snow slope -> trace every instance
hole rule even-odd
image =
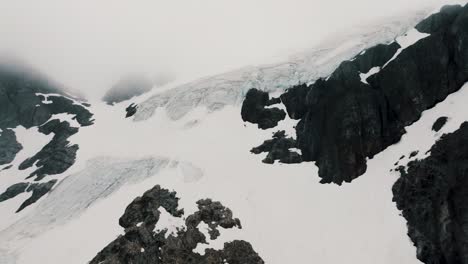
[[[255,125],[243,123],[240,116],[240,102],[248,88],[256,87],[275,93],[300,82],[309,82],[328,75],[343,59],[350,59],[363,49],[379,43],[392,41],[395,37],[407,31],[422,15],[418,14],[403,21],[385,23],[382,30],[372,30],[357,34],[347,42],[338,41],[325,44],[307,55],[301,55],[285,63],[259,67],[248,68],[174,87],[167,87],[164,91],[142,96],[137,100],[139,107],[135,120],[123,119],[125,103],[111,107],[101,103],[93,104],[89,109],[94,113],[95,125],[83,128],[70,138],[71,143],[80,145],[76,164],[63,175],[55,176],[62,181],[46,196],[36,204],[11,217],[19,197],[0,204],[0,213],[8,216],[0,221],[0,263],[85,263],[123,231],[118,224],[118,218],[133,199],[157,184],[177,192],[186,216],[196,210],[196,201],[202,198],[210,198],[220,201],[232,210],[242,223],[243,229],[224,230],[219,241],[213,241],[208,247],[218,247],[224,241],[239,239],[247,240],[267,263],[308,263],[312,260],[319,263],[400,263],[404,264],[419,263],[415,256],[415,250],[406,234],[405,222],[392,202],[391,187],[399,175],[390,172],[398,158],[414,150],[420,150],[418,158],[444,133],[454,131],[466,117],[463,110],[468,96],[468,87],[463,88],[432,109],[425,112],[420,120],[408,128],[400,143],[390,147],[369,161],[367,173],[350,184],[341,186],[320,184],[314,163],[266,165],[261,162],[264,156],[248,153],[251,148],[258,145],[279,128],[287,128],[290,135],[295,121],[288,119],[280,122],[279,127],[267,130],[258,130]],[[429,128],[440,115],[449,115],[449,121],[440,132],[435,133]],[[0,187],[10,186],[8,176],[22,178],[15,170],[0,171]],[[28,147],[34,135],[23,138],[19,132],[18,141]],[[30,146],[41,146],[49,140],[45,138]],[[26,157],[34,150],[23,150]]]

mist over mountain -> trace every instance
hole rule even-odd
[[[468,264],[468,182],[467,178],[468,140],[468,4],[430,3],[414,2],[402,15],[383,18],[383,11],[398,10],[403,2],[377,4],[362,0],[351,4],[344,4],[318,26],[302,14],[312,12],[278,2],[226,4],[214,2],[210,11],[205,4],[189,4],[181,11],[175,3],[167,4],[165,11],[177,10],[181,12],[169,22],[153,4],[97,3],[91,10],[88,2],[73,4],[77,14],[71,14],[61,1],[54,7],[57,14],[40,22],[47,27],[29,32],[33,35],[47,31],[58,38],[57,56],[67,54],[74,49],[66,46],[67,27],[78,21],[71,33],[77,39],[94,34],[98,41],[77,44],[90,49],[60,62],[52,59],[48,44],[39,42],[33,52],[32,41],[14,51],[24,55],[0,57],[0,250],[0,264],[59,263],[134,264],[159,263],[235,264],[290,263],[389,263]],[[103,10],[126,15],[118,34],[112,31],[116,19],[97,23],[94,29],[85,29],[82,23],[92,25]],[[365,26],[353,26],[357,15],[346,8],[360,8],[381,18]],[[164,61],[154,59],[169,51],[168,42],[183,56],[193,55],[192,59],[179,58],[171,65],[164,63],[174,58],[170,52]],[[250,63],[285,47],[291,47],[287,55],[255,64]],[[152,42],[146,27],[136,27],[143,21],[150,25],[157,20],[158,42]],[[52,2],[46,2],[25,24],[47,14]],[[324,11],[336,9],[335,4],[311,1]],[[22,3],[10,3],[5,10],[16,11],[25,7]],[[31,11],[4,20],[11,26]],[[16,36],[6,41],[5,47],[29,38]],[[260,35],[263,21],[277,28]],[[330,31],[349,21],[350,31]],[[91,59],[100,45],[111,50]],[[308,27],[312,37],[294,39]],[[184,49],[178,40],[193,39]],[[292,50],[306,43],[308,47],[293,54]],[[49,23],[64,19],[63,28]],[[135,43],[142,43],[142,48],[129,52]],[[77,88],[86,94],[86,98],[71,91]],[[16,30],[21,34],[29,26],[21,25]],[[263,47],[267,49],[261,55],[251,55]],[[273,36],[280,42],[267,47]],[[299,7],[314,7],[298,0]],[[231,18],[235,10],[245,12]],[[202,13],[207,17],[190,21]],[[101,39],[101,32],[107,32],[110,36]],[[233,36],[234,29],[246,31]],[[105,45],[110,39],[116,47]],[[313,37],[321,40],[312,46]],[[13,16],[2,9],[7,18]]]

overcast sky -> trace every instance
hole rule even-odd
[[[330,33],[383,17],[396,14],[430,4],[451,1],[429,0],[231,0],[130,0],[126,1],[114,0],[0,0],[0,53],[18,56],[65,85],[82,91],[91,97],[101,96],[110,85],[126,74],[142,73],[154,75],[172,73],[178,78],[192,77],[221,72],[249,64],[258,64],[274,56],[291,54],[311,47]]]

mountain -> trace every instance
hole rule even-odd
[[[306,53],[300,54],[280,63],[246,68],[189,82],[172,83],[113,105],[102,102],[89,103],[66,92],[63,87],[31,69],[5,63],[0,68],[0,263],[310,263],[468,263],[467,165],[468,117],[465,104],[468,97],[468,6],[452,5],[430,14],[424,12],[391,20],[335,38]]]

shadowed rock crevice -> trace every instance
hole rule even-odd
[[[468,263],[468,238],[467,234],[468,226],[468,147],[468,123],[464,122],[458,130],[453,133],[445,135],[431,148],[429,156],[422,160],[415,160],[408,163],[408,168],[400,167],[399,171],[401,176],[393,187],[394,200],[407,222],[409,236],[417,248],[417,258],[426,264]]]
[[[225,207],[221,203],[206,199],[197,202],[198,210],[186,218],[184,226],[177,229],[176,233],[171,233],[166,229],[159,231],[154,231],[156,225],[160,219],[162,207],[172,216],[181,218],[184,210],[178,208],[178,199],[175,192],[170,192],[157,185],[142,196],[135,199],[126,209],[124,214],[119,221],[120,225],[125,228],[125,235],[121,235],[102,250],[90,263],[95,264],[118,264],[131,263],[138,264],[155,263],[174,264],[178,263],[211,264],[233,263],[242,264],[259,264],[264,263],[248,242],[238,240],[226,243],[222,250],[206,249],[204,256],[194,251],[199,243],[207,243],[207,237],[197,228],[202,221],[210,227],[209,234],[212,241],[220,236],[219,228],[241,228],[240,220],[233,217],[232,211]]]

